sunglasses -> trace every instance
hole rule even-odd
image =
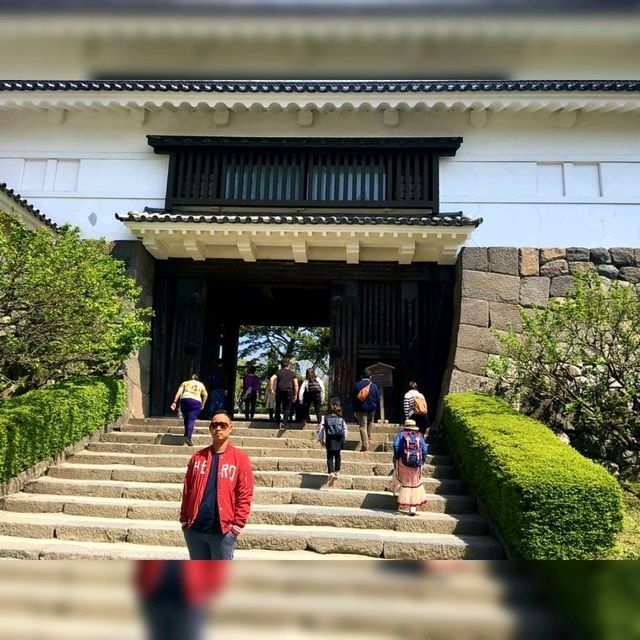
[[[217,429],[226,430],[231,427],[231,423],[221,422],[211,422],[209,426],[211,430],[212,429]]]

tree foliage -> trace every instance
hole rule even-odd
[[[565,299],[552,299],[547,308],[522,313],[523,333],[518,335],[512,331],[499,337],[504,355],[492,359],[487,370],[498,380],[498,391],[520,405],[521,409],[530,414],[540,416],[549,424],[565,431],[576,448],[592,458],[607,460],[627,469],[640,467],[640,297],[633,287],[616,282],[606,285],[593,270],[575,276],[575,287]]]
[[[258,375],[263,378],[267,377],[274,371],[280,367],[280,363],[285,357],[297,362],[307,361],[315,365],[318,370],[326,373],[328,369],[328,358],[330,342],[330,329],[323,327],[281,327],[245,326],[241,329],[239,345],[239,357],[256,365]]]
[[[135,308],[140,296],[140,290],[126,273],[124,264],[109,256],[109,246],[106,240],[81,240],[79,229],[65,226],[55,238],[45,230],[30,230],[6,217],[0,220],[0,397],[7,397],[40,387],[51,381],[60,381],[76,375],[113,373],[128,356],[148,341],[150,309]]]

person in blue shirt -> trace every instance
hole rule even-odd
[[[361,444],[361,451],[365,452],[369,450],[371,444],[371,440],[373,423],[379,400],[379,391],[377,385],[371,380],[366,372],[363,372],[360,379],[353,388],[351,400],[354,412],[359,425]]]
[[[408,507],[410,516],[415,516],[419,507],[426,503],[427,498],[422,479],[422,469],[427,460],[427,445],[425,440],[414,420],[408,419],[404,422],[404,427],[396,436],[393,443],[393,454],[394,470],[388,489],[397,496],[398,509]]]

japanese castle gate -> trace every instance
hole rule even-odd
[[[155,259],[154,320],[151,371],[151,415],[165,415],[177,384],[195,369],[206,378],[220,351],[229,381],[235,379],[239,327],[244,324],[331,327],[330,375],[332,395],[340,395],[349,410],[349,393],[362,368],[379,361],[395,366],[394,386],[386,392],[387,418],[400,419],[401,399],[410,379],[416,379],[435,408],[447,362],[453,319],[454,267],[458,250],[481,221],[439,211],[438,178],[439,158],[456,154],[462,138],[241,138],[148,136],[155,153],[170,154],[165,207],[119,216]]]

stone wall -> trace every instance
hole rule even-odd
[[[604,279],[626,281],[640,292],[640,249],[626,248],[551,248],[547,249],[491,247],[487,248],[464,248],[457,263],[458,285],[456,289],[458,313],[457,338],[454,330],[448,391],[480,390],[490,388],[492,382],[483,375],[490,355],[500,354],[500,345],[491,330],[507,331],[511,324],[516,332],[521,330],[519,307],[546,307],[550,297],[564,297],[573,285],[573,273],[595,267]]]
[[[150,342],[135,354],[126,362],[125,373],[125,381],[127,385],[127,403],[123,417],[125,421],[132,417],[139,418],[148,416],[150,409],[151,359],[151,347]],[[115,241],[112,246],[111,252],[113,256],[125,262],[128,273],[142,289],[140,306],[153,307],[153,294],[155,261],[139,241]]]

